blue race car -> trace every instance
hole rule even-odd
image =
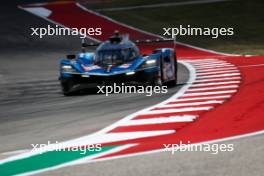
[[[138,83],[144,85],[146,84],[151,85],[160,85],[167,84],[176,85],[177,79],[177,62],[174,49],[170,48],[155,49],[151,55],[141,55],[139,50],[135,43],[139,43],[143,41],[132,42],[127,35],[120,35],[117,31],[114,36],[110,37],[107,41],[100,43],[95,52],[86,52],[84,48],[89,46],[93,46],[96,44],[90,44],[82,43],[83,50],[84,51],[77,55],[67,55],[67,58],[61,60],[60,65],[60,75],[59,79],[61,84],[62,90],[64,95],[69,95],[90,88],[94,88],[100,85],[104,85],[114,83]]]

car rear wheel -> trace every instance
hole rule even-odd
[[[176,86],[177,84],[177,73],[178,67],[176,57],[175,57],[174,61],[173,65],[174,63],[174,79],[168,82],[168,85],[171,86]]]
[[[162,82],[161,76],[158,75],[154,77],[152,84],[154,86],[162,86],[163,84],[163,80]]]
[[[163,71],[162,67],[162,63],[161,61],[159,70],[152,78],[151,85],[154,86],[162,86],[164,84],[163,75],[164,74]]]

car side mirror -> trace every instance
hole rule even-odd
[[[70,59],[71,60],[76,58],[76,55],[72,54],[68,54],[70,55],[66,55],[67,59]]]

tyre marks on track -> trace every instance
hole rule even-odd
[[[0,100],[0,105],[6,105],[12,103],[32,103],[36,101],[39,101],[39,99],[45,99],[54,97],[58,97],[58,94],[62,94],[60,92],[60,87],[58,81],[58,80],[49,79],[47,80],[31,80],[9,83],[0,84],[1,88],[0,92],[0,96],[1,102]]]

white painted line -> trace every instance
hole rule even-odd
[[[54,21],[44,16],[40,15],[36,13],[32,13],[34,12],[28,10],[27,8],[20,6],[17,7],[28,12],[45,20],[51,23],[58,25],[65,28],[69,27],[67,26],[66,26],[57,22]],[[101,41],[99,40],[98,40],[88,35],[86,37],[94,41],[99,42]],[[76,3],[77,5],[78,7],[78,3]]]
[[[217,66],[234,66],[232,64],[228,63],[221,63],[217,64],[210,64],[198,65],[194,65],[195,68],[205,68]]]
[[[225,65],[223,66],[228,65],[234,65],[228,62],[216,62],[218,63],[214,62],[213,63],[209,63],[197,64],[191,64],[195,66],[193,67],[202,67],[217,66],[222,66]]]
[[[188,62],[192,64],[193,63],[199,63],[208,62],[212,62],[221,61],[217,59],[196,59],[194,60],[185,60],[185,62]]]
[[[195,102],[185,103],[169,104],[163,105],[160,107],[175,107],[190,106],[200,105],[213,104],[221,104],[225,101],[221,100],[213,100],[209,101],[205,101]]]
[[[160,3],[156,4],[142,5],[133,6],[119,7],[109,8],[95,9],[100,12],[103,11],[118,11],[133,10],[142,9],[157,8],[166,7],[177,6],[188,5],[201,4],[212,3],[228,1],[230,0],[193,0],[195,1],[180,2],[176,2]]]
[[[216,68],[224,68],[231,67],[235,66],[231,64],[228,64],[224,65],[217,65],[207,66],[203,66],[195,67],[195,69],[203,69]]]
[[[211,72],[218,71],[233,70],[238,70],[234,65],[233,67],[219,68],[206,69],[202,69],[196,70],[196,73],[202,73]]]
[[[208,65],[221,64],[226,64],[229,62],[223,61],[216,61],[212,62],[213,61],[209,62],[205,62],[191,63],[193,66],[201,66]]]
[[[213,96],[201,97],[189,98],[185,98],[177,99],[170,102],[184,102],[189,101],[204,100],[209,100],[222,99],[226,99],[231,97],[231,95],[224,95],[220,96]]]
[[[189,62],[193,65],[197,65],[196,66],[200,65],[211,64],[216,64],[227,63],[229,62],[218,60],[214,60],[216,61],[210,61],[196,62]]]
[[[240,86],[236,85],[231,85],[229,86],[218,86],[203,88],[192,88],[187,91],[190,92],[194,92],[198,91],[213,90],[224,89],[237,88]]]
[[[206,83],[198,84],[194,84],[190,87],[202,87],[214,85],[218,85],[233,84],[238,84],[241,82],[239,81],[227,81],[225,82],[218,82]]]
[[[264,66],[264,64],[256,64],[254,65],[247,65],[237,66],[240,67],[259,67]]]
[[[216,74],[229,73],[239,73],[239,71],[237,70],[228,70],[224,71],[220,71],[212,72],[201,73],[197,73],[197,76],[211,75]]]
[[[98,144],[104,143],[121,141],[126,140],[136,139],[148,137],[152,137],[162,135],[170,134],[175,133],[175,130],[159,130],[161,131],[157,131],[133,132],[127,132],[109,133],[105,133],[101,135],[91,136],[88,138],[84,140],[80,141],[81,142],[77,145],[79,146],[87,144],[93,144],[100,143]]]
[[[1,155],[12,155],[24,153],[31,151],[30,149],[21,149],[23,150],[18,150],[7,152],[1,153]]]
[[[210,92],[206,92],[192,93],[187,93],[182,96],[183,97],[199,96],[206,95],[210,95],[221,94],[234,93],[238,91],[236,90],[228,90],[226,91],[220,91]]]
[[[219,71],[232,70],[236,69],[237,71],[237,68],[233,66],[228,66],[230,67],[224,67],[210,68],[205,68],[199,69],[201,68],[194,68],[196,69],[196,73],[201,73],[208,72]]]
[[[199,60],[195,59],[197,60],[184,60],[187,62],[193,64],[203,64],[210,63],[208,64],[213,63],[230,63],[224,60],[215,59],[203,60]]]
[[[241,74],[239,73],[231,73],[227,74],[222,74],[216,75],[202,76],[197,76],[197,78],[202,79],[212,78],[227,77],[238,76]]]
[[[78,161],[71,162],[70,161],[69,166],[74,165],[86,163],[86,162],[91,161],[97,158],[101,158],[100,157],[105,155],[109,155],[113,153],[116,153],[123,150],[133,147],[137,146],[139,144],[132,143],[134,144],[128,144],[122,145],[118,147],[116,147],[112,149],[111,149],[108,151],[96,154],[86,157],[76,160]]]
[[[215,59],[193,59],[191,60],[186,60],[186,62],[193,63],[197,63],[197,64],[201,63],[212,62],[227,62],[225,60]]]
[[[189,59],[185,60],[187,62],[197,64],[202,63],[206,63],[209,62],[207,63],[212,62],[227,62],[225,60],[215,59],[194,59],[188,60]]]
[[[131,120],[121,125],[124,126],[128,126],[143,125],[160,124],[168,123],[179,122],[191,122],[197,117],[195,116],[191,115],[185,116],[173,116],[162,118],[152,118],[136,120]]]
[[[47,18],[52,14],[52,13],[53,12],[48,9],[41,7],[26,7],[28,8],[23,8],[29,12],[38,16],[43,16],[41,17]]]
[[[209,110],[213,108],[212,106],[206,106],[204,107],[195,107],[183,108],[167,109],[157,110],[153,110],[145,112],[144,112],[141,114],[139,115],[144,115],[159,114],[171,113],[184,112],[199,111],[205,110]]]
[[[200,79],[195,81],[194,83],[207,82],[217,81],[232,80],[239,80],[242,78],[240,77],[226,77],[224,78],[207,79]]]

